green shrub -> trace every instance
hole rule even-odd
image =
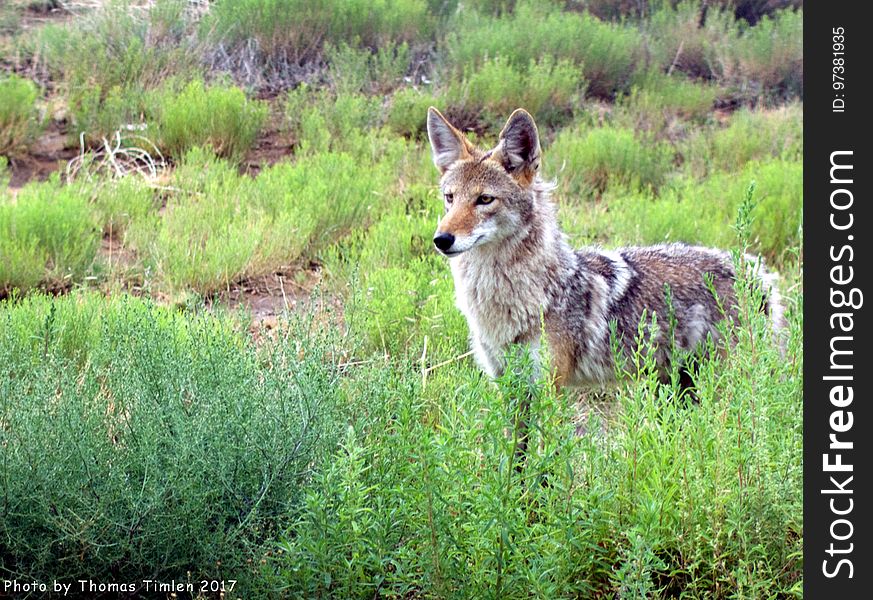
[[[648,194],[617,193],[606,198],[608,211],[601,226],[611,244],[620,243],[643,244],[676,241],[720,247],[729,247],[733,240],[732,224],[738,207],[750,182],[756,181],[756,195],[759,200],[751,230],[752,250],[771,259],[783,260],[785,251],[799,245],[803,193],[802,186],[802,164],[798,161],[771,160],[761,163],[751,162],[738,172],[716,174],[701,182],[688,178],[667,189],[662,189],[659,198]]]
[[[193,80],[178,91],[171,85],[166,86],[156,93],[154,104],[157,143],[167,155],[180,159],[185,152],[196,146],[210,146],[218,155],[239,162],[253,144],[268,115],[268,108],[264,103],[248,99],[243,91],[233,86],[213,85],[207,86],[200,80]]]
[[[0,36],[8,34],[13,34],[20,30],[21,22],[21,8],[13,3],[4,3],[0,8]],[[3,41],[0,39],[0,51],[3,51]]]
[[[642,36],[635,28],[604,22],[587,13],[565,13],[549,3],[519,2],[513,13],[494,18],[464,12],[458,17],[455,31],[447,37],[445,45],[450,67],[459,76],[498,56],[514,67],[521,68],[549,57],[559,64],[563,59],[572,62],[580,71],[588,85],[587,92],[596,97],[610,98],[618,91],[626,90],[631,76],[642,57]]]
[[[184,157],[173,176],[173,187],[179,190],[167,199],[163,215],[155,214],[130,224],[128,240],[144,258],[145,265],[154,275],[158,287],[173,290],[193,289],[202,293],[209,293],[226,288],[229,284],[240,279],[248,270],[266,231],[263,215],[250,200],[252,181],[239,175],[230,163],[216,159],[207,149],[195,148]]]
[[[337,350],[337,339],[312,332],[302,320],[287,323],[287,334],[257,348],[228,321],[207,316],[188,316],[127,295],[111,299],[89,294],[76,294],[55,299],[39,295],[19,302],[0,302],[0,421],[0,438],[4,451],[0,477],[5,513],[0,523],[0,569],[39,581],[133,582],[142,591],[141,580],[176,581],[208,579],[239,580],[233,592],[243,597],[259,597],[255,575],[265,543],[288,525],[310,472],[334,443],[339,402],[338,373],[329,356]]]
[[[617,98],[616,105],[616,123],[639,132],[658,135],[671,130],[680,120],[700,123],[709,117],[718,92],[714,86],[689,81],[683,76],[669,76],[656,71],[650,71],[644,75],[637,77],[628,95]]]
[[[579,105],[584,88],[584,82],[571,62],[564,60],[557,62],[548,57],[530,63],[524,69],[514,66],[504,59],[497,57],[483,61],[475,70],[467,70],[462,79],[452,82],[442,95],[447,100],[446,111],[449,117],[458,127],[473,126],[483,123],[499,129],[514,108],[524,107],[544,126],[554,126],[573,114],[573,109]]]
[[[174,174],[172,185],[177,191],[168,197],[162,214],[151,213],[131,224],[127,238],[153,273],[156,287],[176,291],[191,289],[206,294],[218,291],[241,279],[286,267],[305,257],[315,259],[321,250],[356,227],[366,226],[371,214],[377,214],[388,198],[386,191],[394,179],[392,163],[365,162],[347,153],[322,153],[304,157],[294,163],[281,163],[264,170],[255,178],[240,175],[231,163],[216,158],[203,149],[194,149],[187,154]]]
[[[279,164],[261,173],[256,182],[257,205],[262,210],[269,225],[264,234],[263,260],[269,263],[287,264],[296,260],[304,253],[313,260],[325,248],[337,239],[349,234],[352,230],[366,226],[373,215],[379,214],[390,198],[389,188],[393,181],[393,173],[389,164],[377,162],[361,164],[352,154],[328,152],[305,157],[292,164]]]
[[[325,254],[326,266],[332,274],[335,286],[344,283],[361,291],[351,297],[345,318],[363,338],[364,350],[379,351],[395,356],[424,352],[424,336],[428,337],[426,355],[433,360],[445,360],[464,353],[466,349],[466,325],[461,314],[454,306],[453,282],[447,261],[436,253],[432,245],[432,239],[441,204],[431,186],[412,186],[390,209],[382,218],[366,231],[359,230]]]
[[[641,26],[646,33],[652,66],[663,71],[677,71],[695,78],[711,79],[718,73],[718,53],[723,46],[734,43],[738,32],[738,27],[732,12],[711,6],[704,9],[700,0],[684,0],[677,3],[663,2]]]
[[[75,136],[84,131],[89,142],[99,142],[101,138],[130,123],[139,123],[146,108],[147,92],[159,86],[167,79],[173,77],[187,78],[195,75],[199,69],[200,53],[190,35],[185,10],[186,3],[180,0],[166,0],[150,4],[146,10],[125,0],[102,3],[85,18],[72,20],[62,25],[49,24],[38,29],[29,44],[30,51],[44,60],[51,75],[58,81],[70,108]]]
[[[41,120],[35,104],[39,94],[37,86],[31,81],[13,74],[9,75],[0,75],[0,155],[7,156],[25,152],[41,127]]]
[[[414,138],[422,138],[426,132],[426,116],[428,107],[436,105],[440,103],[433,94],[423,90],[409,87],[405,87],[398,90],[392,97],[386,120],[387,127],[396,134]]]
[[[691,410],[682,405],[673,386],[660,386],[651,370],[629,377],[613,399],[604,402],[615,416],[583,422],[589,433],[576,436],[569,424],[576,409],[576,396],[556,396],[545,382],[533,383],[530,358],[513,354],[506,374],[491,387],[464,364],[444,365],[423,383],[415,364],[404,363],[392,378],[380,373],[354,385],[373,407],[365,418],[353,419],[339,448],[307,490],[303,510],[279,547],[285,551],[275,559],[272,586],[293,597],[362,598],[415,594],[430,597],[496,598],[616,597],[637,592],[671,594],[691,590],[695,598],[716,595],[724,586],[734,585],[753,596],[797,591],[802,569],[798,556],[802,545],[801,470],[802,437],[800,368],[800,312],[791,311],[791,339],[786,359],[770,340],[764,316],[751,309],[750,329],[723,360],[704,361],[698,374],[700,403]],[[522,397],[530,399],[530,440],[524,470],[517,470],[512,425]]]
[[[22,188],[14,199],[0,197],[0,257],[0,294],[5,295],[15,288],[23,292],[39,284],[52,288],[65,287],[82,279],[93,264],[100,241],[99,231],[94,223],[87,198],[69,186],[60,186],[56,179],[45,183],[35,183]]]
[[[366,49],[360,49],[343,42],[337,46],[328,45],[325,50],[325,57],[328,63],[328,76],[337,94],[366,92],[373,94],[383,94],[392,90],[398,86],[409,67],[411,59],[410,46],[405,42],[398,45],[390,43],[373,51]]]
[[[82,138],[88,146],[101,147],[112,140],[116,131],[148,129],[144,118],[153,111],[150,95],[137,85],[123,87],[115,85],[107,90],[98,87],[86,88],[76,92],[71,97],[71,109],[74,125],[70,133],[75,133],[77,137],[75,144],[79,145]],[[150,137],[153,132],[146,132]]]
[[[104,234],[122,238],[131,223],[141,221],[156,210],[157,205],[153,190],[141,179],[135,176],[128,176],[109,180],[98,180],[89,184],[79,184],[83,194],[87,194],[90,199],[94,215]]]
[[[259,54],[269,61],[288,64],[303,64],[318,57],[324,43],[337,44],[357,39],[360,45],[373,49],[384,47],[390,42],[402,43],[428,37],[434,25],[425,0],[381,0],[377,2],[357,0],[221,0],[212,6],[204,23],[206,29],[231,46],[243,46],[252,40]]]
[[[321,152],[336,151],[357,152],[372,139],[372,134],[381,127],[383,115],[379,99],[358,92],[333,94],[325,90],[314,90],[308,86],[301,85],[288,93],[285,107],[286,129],[298,146],[300,153],[309,155]]]
[[[780,98],[801,96],[803,91],[803,10],[785,10],[774,13],[773,17],[766,17],[753,27],[747,28],[740,37],[719,48],[720,76],[736,87],[741,98],[755,99],[762,98]]]
[[[584,130],[577,128],[561,130],[547,155],[552,165],[563,165],[559,183],[565,194],[574,198],[578,196],[586,197],[599,196],[611,185],[616,184],[636,190],[649,189],[656,190],[664,183],[671,168],[672,152],[668,145],[658,142],[644,142],[629,129],[607,126]]]
[[[803,142],[802,108],[796,104],[789,104],[776,109],[740,110],[732,115],[727,127],[712,131],[708,129],[699,130],[680,146],[688,170],[696,176],[701,177],[713,171],[735,171],[743,169],[747,163],[754,160],[763,161],[773,158],[780,158],[788,160],[798,160],[802,157]]]

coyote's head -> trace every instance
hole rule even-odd
[[[537,182],[541,153],[537,128],[531,115],[522,109],[514,111],[500,133],[498,143],[492,150],[484,151],[477,148],[437,110],[431,106],[428,112],[427,127],[435,164],[442,174],[440,185],[446,212],[439,224],[434,237],[434,244],[440,252],[449,257],[456,256],[473,248],[497,242],[521,233],[529,222],[534,209],[535,197],[532,189]]]

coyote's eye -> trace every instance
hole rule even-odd
[[[493,196],[487,195],[481,195],[477,198],[476,203],[478,205],[485,205],[489,204],[493,202],[495,198]]]
[[[453,201],[453,194],[447,193],[445,193],[444,196],[446,203],[451,204]]]

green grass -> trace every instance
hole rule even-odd
[[[620,185],[637,190],[648,189],[657,190],[663,183],[671,168],[672,152],[668,145],[658,142],[647,142],[637,137],[632,129],[607,126],[590,128],[575,127],[562,130],[549,150],[547,156],[551,166],[546,168],[546,173],[555,173],[560,169],[559,181],[563,194],[574,202],[580,199],[600,196],[610,185]]]
[[[200,80],[192,80],[179,90],[174,85],[168,85],[157,91],[151,101],[156,132],[149,132],[165,154],[174,158],[180,158],[190,149],[196,146],[209,146],[220,156],[239,162],[253,144],[268,117],[268,107],[262,102],[248,99],[243,91],[235,86],[215,85],[206,85]]]
[[[556,60],[546,57],[523,66],[515,66],[507,60],[498,56],[492,59],[486,59],[474,69],[466,69],[462,77],[450,83],[440,94],[447,115],[457,126],[489,126],[496,134],[514,108],[525,107],[543,126],[555,126],[572,116],[574,108],[579,105],[585,88],[585,82],[574,65],[569,60]]]
[[[292,596],[358,598],[415,594],[438,597],[525,597],[593,596],[668,597],[682,591],[699,598],[723,587],[749,594],[799,593],[801,534],[800,503],[802,432],[798,413],[800,405],[799,313],[793,312],[792,340],[787,360],[769,343],[763,317],[753,319],[752,329],[724,359],[701,365],[700,405],[689,408],[674,399],[675,389],[661,387],[646,372],[631,377],[618,393],[605,436],[597,434],[598,421],[588,422],[589,434],[579,437],[566,428],[575,406],[542,383],[531,387],[527,362],[518,358],[509,374],[491,387],[463,366],[441,367],[449,372],[423,383],[413,365],[400,366],[393,378],[373,377],[382,390],[372,421],[351,426],[328,467],[321,471],[305,494],[304,509],[280,546],[285,551],[276,561],[275,583]],[[514,439],[505,432],[515,413],[514,397],[532,393],[533,447],[523,474],[514,469]]]
[[[726,127],[714,130],[700,129],[688,137],[680,146],[680,151],[685,161],[686,169],[700,178],[714,171],[734,171],[743,169],[748,162],[755,160],[762,161],[774,158],[799,161],[802,156],[802,108],[797,104],[787,104],[772,110],[740,110],[732,115]]]
[[[170,77],[192,78],[198,73],[200,52],[190,33],[190,26],[184,14],[185,3],[178,0],[166,0],[149,6],[146,10],[133,6],[129,1],[114,1],[103,4],[84,18],[76,19],[64,24],[48,24],[25,39],[27,51],[44,64],[65,95],[73,123],[73,133],[76,138],[83,131],[89,141],[95,143],[127,124],[140,124],[143,112],[147,110],[148,91],[155,89]]]
[[[146,219],[150,213],[155,213],[158,206],[154,191],[144,180],[135,176],[129,176],[108,180],[98,180],[88,183],[80,183],[77,188],[89,198],[93,215],[105,234],[122,240],[131,224]]]
[[[392,164],[385,155],[372,162],[362,162],[349,153],[322,153],[290,163],[281,163],[267,169],[254,179],[239,174],[231,163],[214,157],[209,151],[195,148],[187,154],[174,174],[172,185],[174,190],[161,214],[150,212],[130,224],[127,238],[142,258],[155,289],[177,292],[191,289],[205,295],[217,292],[246,277],[262,274],[293,265],[304,257],[314,259],[332,242],[367,224],[371,214],[378,214],[386,202]]]
[[[702,124],[709,118],[719,90],[713,85],[692,82],[681,75],[668,76],[658,71],[650,71],[636,77],[629,94],[617,98],[614,120],[616,124],[659,137],[673,137],[684,132],[689,126]]]
[[[374,134],[382,125],[382,113],[379,100],[358,92],[339,92],[334,94],[326,90],[313,90],[310,86],[302,85],[288,93],[285,105],[285,129],[297,146],[299,154],[308,155],[320,152],[341,151],[354,153],[365,152],[365,148],[380,141]]]
[[[272,545],[267,541],[285,526],[312,468],[318,465],[340,430],[334,422],[339,402],[338,371],[329,358],[338,341],[313,332],[303,321],[288,324],[287,332],[268,347],[257,348],[236,330],[232,320],[181,314],[137,298],[77,294],[57,299],[41,296],[0,304],[0,417],[4,425],[0,432],[4,453],[0,479],[4,504],[0,533],[0,568],[38,580],[137,582],[144,578],[163,580],[212,578],[241,580],[235,593],[255,596],[257,562]]]
[[[325,58],[328,64],[328,77],[335,91],[340,94],[366,92],[372,94],[380,94],[393,90],[400,84],[410,65],[411,51],[407,42],[399,44],[389,43],[372,51],[368,49],[360,49],[343,42],[336,46],[328,45],[325,50]]]
[[[718,56],[721,77],[735,86],[737,94],[742,98],[761,99],[765,100],[795,97],[803,94],[803,9],[777,11],[772,17],[765,17],[756,26],[745,29],[736,41],[720,47]]]
[[[29,80],[13,74],[7,75],[0,75],[0,156],[18,155],[25,152],[40,130],[42,122],[36,105],[36,101],[40,94],[37,85]]]
[[[301,0],[224,0],[214,3],[203,26],[214,36],[230,45],[245,45],[251,38],[258,53],[268,60],[300,65],[317,57],[326,43],[335,44],[356,40],[356,44],[374,49],[385,46],[389,42],[409,41],[419,36],[425,37],[433,30],[434,22],[428,12],[428,4],[423,0],[381,0],[377,2],[330,0],[305,1]]]
[[[15,289],[24,292],[38,285],[53,289],[61,289],[81,281],[94,263],[100,237],[89,207],[87,198],[71,187],[60,186],[56,180],[41,184],[31,184],[20,190],[15,198],[0,196],[0,257],[0,294],[5,295]]]
[[[707,4],[705,11],[700,0],[683,0],[677,3],[663,2],[653,11],[649,19],[640,25],[646,33],[652,66],[664,71],[670,70],[687,75],[693,78],[710,79],[715,77],[719,71],[718,55],[720,48],[730,43],[738,35],[738,24],[731,11],[722,6]]]
[[[391,98],[391,104],[386,117],[386,126],[395,134],[419,139],[423,139],[426,135],[426,116],[428,107],[438,105],[440,102],[435,95],[424,90],[407,87],[397,91]]]
[[[700,182],[690,178],[683,178],[662,189],[658,196],[645,192],[633,192],[619,187],[604,196],[603,206],[587,211],[564,209],[561,218],[569,232],[582,241],[593,241],[612,244],[648,244],[676,241],[719,247],[730,247],[734,236],[731,227],[745,188],[753,181],[757,183],[756,194],[759,201],[751,231],[751,249],[781,263],[800,242],[802,198],[802,166],[799,160],[788,161],[772,159],[765,162],[751,162],[738,172],[720,173]]]
[[[465,352],[466,326],[460,314],[453,306],[453,283],[445,261],[432,250],[432,239],[442,202],[429,186],[414,186],[367,230],[360,229],[325,253],[326,266],[340,292],[347,286],[352,288],[346,318],[358,329],[367,350],[397,356],[425,352],[431,360],[446,360]]]
[[[562,12],[551,4],[524,1],[517,4],[513,13],[494,18],[463,12],[458,16],[454,31],[447,36],[446,49],[449,65],[456,74],[462,74],[468,69],[477,67],[487,60],[500,56],[513,66],[521,68],[550,56],[556,63],[565,60],[572,62],[581,72],[587,82],[587,93],[600,98],[612,98],[616,92],[627,90],[630,79],[642,57],[643,38],[637,29],[627,26],[603,22],[588,13]]]
[[[173,187],[180,190],[167,199],[163,215],[154,214],[130,224],[129,237],[132,245],[143,257],[144,262],[158,289],[193,289],[205,294],[220,290],[245,275],[264,234],[264,217],[250,201],[250,181],[241,177],[230,163],[214,158],[209,150],[197,148],[188,153],[174,174]]]

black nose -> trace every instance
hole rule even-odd
[[[455,240],[455,236],[449,233],[438,233],[433,240],[435,245],[439,250],[443,251],[447,251],[453,245]]]

